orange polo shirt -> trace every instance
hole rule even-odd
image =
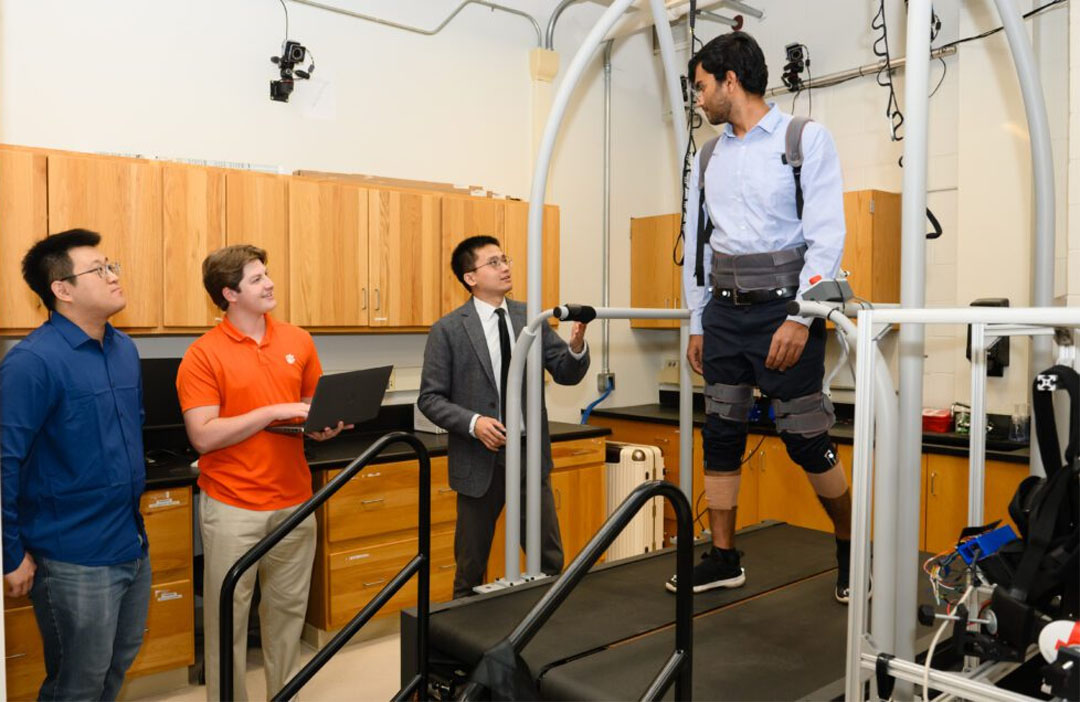
[[[226,319],[194,342],[184,355],[177,377],[178,396],[183,411],[202,406],[219,405],[221,417],[239,416],[265,405],[299,402],[302,397],[312,397],[322,371],[314,343],[309,333],[291,324],[276,321],[266,314],[266,333],[260,343],[241,333]],[[303,452],[303,439],[298,436],[259,431],[244,441],[200,456],[198,485],[210,496],[229,505],[252,510],[272,510],[295,506],[312,496],[311,474]]]

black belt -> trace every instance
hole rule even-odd
[[[730,288],[713,288],[713,296],[718,299],[730,301],[736,305],[748,305],[757,304],[792,298],[796,296],[798,289],[797,285],[777,288],[742,290]]]

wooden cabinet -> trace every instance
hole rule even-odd
[[[329,631],[344,626],[418,551],[418,508],[416,496],[419,483],[419,466],[416,460],[370,465],[317,510],[318,533],[307,621],[317,628]],[[433,603],[451,599],[454,569],[453,548],[453,525],[456,518],[456,494],[449,488],[446,457],[432,458],[431,511],[432,531],[431,596]],[[416,586],[414,578],[378,612],[380,617],[393,615],[402,608],[415,605]],[[313,485],[317,491],[341,472],[336,470],[316,473]]]
[[[604,438],[589,438],[552,443],[553,469],[550,478],[564,554],[564,567],[569,564],[595,534],[606,519],[606,501],[604,467],[606,442]],[[505,509],[497,522],[486,574],[485,582],[491,582],[505,575]],[[522,549],[519,560],[521,571],[525,570],[525,554]],[[525,508],[523,499],[521,508],[523,515]]]
[[[367,228],[368,224],[368,190],[353,185],[294,178],[290,185],[289,202],[289,281],[290,295],[289,318],[292,323],[302,326],[331,328],[367,326],[369,321],[369,298]]]
[[[875,190],[844,192],[846,236],[841,268],[850,273],[849,280],[855,296],[873,302],[899,302],[900,284],[901,194]]]
[[[153,329],[160,326],[162,321],[161,294],[163,273],[162,254],[162,205],[161,168],[159,164],[145,160],[60,154],[49,154],[48,159],[48,217],[50,234],[73,228],[86,228],[102,234],[101,248],[109,258],[122,264],[121,278],[127,301],[126,308],[111,319],[114,325],[121,328]],[[191,291],[183,290],[178,293],[186,296]]]
[[[440,317],[441,281],[441,218],[440,197],[434,194],[381,189],[369,191],[368,238],[369,280],[371,288],[369,322],[372,327],[418,327],[431,325]]]
[[[226,245],[225,209],[226,183],[224,170],[167,163],[161,167],[163,213],[162,230],[165,263],[160,295],[163,307],[163,326],[180,328],[187,327],[204,328],[212,326],[221,312],[205,292],[202,282],[202,263],[208,254]]]
[[[925,490],[925,549],[932,553],[938,553],[949,549],[955,545],[961,530],[967,525],[968,497],[968,458],[931,454],[927,456]],[[985,466],[984,514],[983,523],[987,523],[1000,519],[1016,528],[1008,514],[1008,505],[1019,483],[1030,474],[1028,464],[987,460]]]
[[[682,306],[681,289],[682,268],[674,264],[674,247],[681,228],[681,217],[677,214],[632,218],[630,224],[631,249],[630,306],[634,308],[651,308],[676,309]],[[632,319],[631,328],[653,329],[662,328],[680,328],[680,319]]]
[[[270,277],[275,283],[275,297],[278,303],[273,313],[275,318],[285,321],[289,319],[289,303],[290,273],[288,243],[289,202],[288,177],[260,173],[230,170],[226,172],[225,227],[227,245],[252,244],[267,251],[267,265]]]
[[[0,301],[0,330],[23,330],[35,328],[47,318],[46,310],[37,295],[30,290],[21,276],[21,260],[31,246],[48,235],[47,160],[45,155],[31,151],[0,149]]]
[[[128,672],[128,676],[139,676],[191,665],[194,661],[194,599],[192,569],[192,487],[183,487],[146,491],[139,502],[148,538],[152,581],[147,622],[142,647]],[[7,698],[13,700],[35,699],[45,675],[44,657],[40,635],[30,601],[25,598],[5,598],[5,626]]]

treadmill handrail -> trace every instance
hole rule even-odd
[[[233,698],[233,598],[239,579],[280,541],[366,467],[379,454],[394,443],[405,443],[413,448],[419,461],[418,530],[418,552],[379,593],[294,676],[271,698],[275,700],[290,700],[414,574],[418,574],[417,595],[417,675],[395,695],[394,700],[408,699],[418,692],[421,699],[426,699],[428,672],[429,581],[431,554],[430,530],[431,470],[428,450],[413,433],[397,431],[382,436],[304,503],[281,524],[240,557],[226,575],[221,588],[219,604],[220,688],[221,699],[230,702]]]
[[[525,616],[506,639],[516,653],[520,653],[632,520],[640,509],[656,496],[663,496],[671,502],[677,517],[676,569],[677,582],[675,648],[643,695],[641,700],[659,700],[674,681],[676,700],[690,700],[692,695],[692,592],[693,520],[689,501],[677,486],[665,480],[653,480],[640,484],[616,509],[558,579]],[[475,700],[484,685],[472,679],[460,695],[459,700]]]

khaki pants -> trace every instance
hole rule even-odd
[[[299,647],[307,606],[316,540],[316,516],[311,515],[271,550],[257,565],[246,572],[237,585],[234,598],[233,649],[234,653],[233,700],[247,700],[245,678],[247,655],[247,623],[257,569],[261,592],[259,611],[262,647],[268,697],[276,693],[299,668]],[[207,699],[212,702],[220,699],[219,606],[221,588],[226,574],[241,556],[294,512],[297,507],[268,511],[254,511],[231,506],[211,498],[204,491],[200,497],[200,529],[204,551],[204,621],[205,669]]]

